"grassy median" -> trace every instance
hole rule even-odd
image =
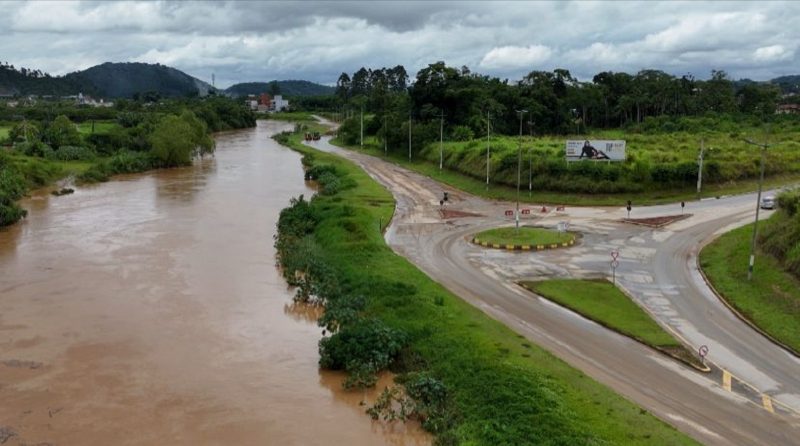
[[[700,367],[702,366],[698,359],[671,334],[654,321],[647,313],[614,285],[606,280],[589,280],[555,279],[535,282],[523,282],[523,286],[546,298],[572,310],[590,319],[653,348],[660,350]]]
[[[717,291],[742,315],[767,333],[796,351],[800,351],[800,281],[784,270],[779,262],[768,254],[762,253],[757,254],[752,281],[747,281],[747,269],[753,226],[749,225],[726,233],[704,248],[700,254],[700,263],[704,272]]]
[[[300,135],[279,138],[285,144],[308,156],[307,167],[333,166],[342,185],[352,183],[331,194],[318,194],[308,206],[316,218],[307,242],[317,246],[313,261],[322,262],[347,295],[366,296],[363,314],[405,334],[407,342],[400,359],[393,365],[400,373],[422,372],[445,384],[448,404],[446,420],[435,431],[440,444],[502,445],[551,444],[657,444],[661,445],[696,444],[692,439],[535,345],[446,290],[403,258],[393,253],[385,243],[378,228],[379,221],[387,221],[393,213],[394,201],[391,194],[350,161],[300,145]],[[328,180],[327,186],[338,183]]]
[[[526,245],[530,246],[560,244],[574,240],[574,234],[555,231],[547,229],[523,226],[518,229],[514,227],[500,228],[491,229],[478,233],[473,236],[482,242],[486,242],[490,244],[509,245]]]

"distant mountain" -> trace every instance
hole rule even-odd
[[[791,93],[800,94],[800,75],[789,75],[787,76],[783,76],[770,80],[771,83],[779,85],[783,93]]]
[[[214,89],[211,85],[174,68],[158,64],[134,63],[113,63],[109,62],[63,76],[51,76],[38,70],[18,68],[5,64],[0,64],[0,96],[25,95],[40,95],[67,96],[82,93],[108,98],[129,98],[138,93],[155,92],[164,97],[189,96],[204,96]]]
[[[174,68],[158,64],[134,63],[112,63],[108,62],[85,70],[68,74],[64,79],[73,81],[80,85],[93,85],[100,95],[106,97],[133,97],[136,93],[157,92],[161,95],[169,97],[182,96],[205,96],[214,87],[202,81]]]
[[[12,65],[6,64],[0,64],[0,96],[32,95],[43,96],[60,96],[76,94],[82,91],[88,93],[95,93],[95,88],[91,85],[85,84],[82,80],[74,79],[68,79],[61,77],[54,77],[40,71],[24,68],[17,68]]]
[[[335,88],[319,84],[304,80],[283,80],[281,81],[272,81],[277,83],[280,94],[286,97],[309,96],[322,96],[334,94]],[[225,94],[231,96],[244,96],[252,94],[257,95],[270,92],[272,87],[272,82],[248,82],[233,85],[224,91]]]

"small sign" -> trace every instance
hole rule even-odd
[[[611,251],[611,255],[612,259],[616,261],[619,256],[619,251],[615,250],[613,251]]]
[[[522,209],[521,212],[524,215],[529,215],[530,213],[530,209]]]
[[[703,359],[706,357],[709,351],[709,349],[707,345],[701,345],[699,348],[698,352],[700,357]]]
[[[514,211],[512,210],[506,210],[505,212],[505,216],[512,216],[514,215]]]

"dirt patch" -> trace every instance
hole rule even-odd
[[[439,212],[441,218],[444,219],[460,218],[465,217],[480,217],[483,215],[467,212],[454,210],[444,209],[440,209]]]
[[[665,226],[674,222],[686,219],[692,216],[694,214],[682,214],[676,215],[654,217],[633,219],[628,218],[622,219],[622,222],[651,227],[658,228]]]

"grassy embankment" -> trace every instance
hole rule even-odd
[[[688,351],[678,340],[659,325],[641,308],[613,284],[605,280],[554,279],[543,281],[521,283],[523,286],[542,296],[574,311],[590,319],[653,348],[678,357],[699,367],[703,366],[692,352]]]
[[[311,220],[297,222],[308,234],[290,247],[295,250],[314,248],[310,261],[337,281],[340,292],[348,296],[361,296],[360,317],[374,319],[404,334],[404,347],[392,367],[404,377],[414,372],[430,377],[427,394],[446,395],[445,415],[427,417],[423,425],[436,433],[441,444],[502,445],[547,444],[695,444],[688,437],[522,337],[446,290],[387,247],[378,228],[378,222],[392,217],[394,204],[391,194],[353,163],[302,145],[298,133],[284,139],[283,143],[306,155],[305,164],[309,171],[335,171],[336,179],[326,179],[324,189],[307,206]],[[338,303],[349,299],[337,298],[326,303],[326,314],[339,313],[344,321],[353,318],[352,312],[343,312]],[[411,393],[418,394],[421,387],[415,386]],[[356,343],[353,349],[359,350],[362,344]]]
[[[621,163],[567,163],[563,161],[564,140],[585,138],[582,136],[559,136],[523,137],[522,189],[521,200],[525,202],[580,205],[623,205],[629,198],[636,205],[656,204],[696,199],[697,158],[700,138],[705,138],[706,152],[702,198],[753,191],[757,188],[758,152],[741,140],[746,135],[760,137],[763,129],[749,128],[731,132],[711,131],[701,134],[690,132],[627,134],[620,130],[596,131],[590,136],[595,139],[626,139],[628,144],[628,161]],[[389,158],[394,162],[475,195],[502,200],[515,200],[519,139],[515,137],[492,136],[491,153],[490,187],[486,188],[486,139],[444,143],[444,171],[438,171],[439,143],[432,143],[412,154],[412,162],[408,161],[407,151],[398,149],[384,156],[383,144],[374,137],[365,137],[364,151],[376,156]],[[766,187],[800,181],[800,126],[785,126],[774,130],[770,140],[782,142],[768,153]],[[533,192],[528,194],[529,154],[533,162]],[[358,144],[344,145],[341,140],[333,142],[354,150],[359,148]]]
[[[766,252],[765,245],[770,239],[788,236],[793,239],[779,241],[786,250],[794,250],[796,265],[800,252],[800,214],[790,215],[783,209],[765,222],[760,231],[761,235],[752,280],[746,280],[753,225],[748,225],[726,233],[704,248],[700,254],[700,264],[706,276],[723,298],[743,316],[768,334],[795,351],[800,353],[800,279],[789,272],[788,257],[780,260]]]
[[[473,236],[482,242],[486,242],[490,244],[509,245],[526,245],[531,246],[542,245],[561,244],[575,239],[574,234],[555,231],[542,228],[529,227],[521,226],[518,231],[515,227],[489,229],[476,234]]]

